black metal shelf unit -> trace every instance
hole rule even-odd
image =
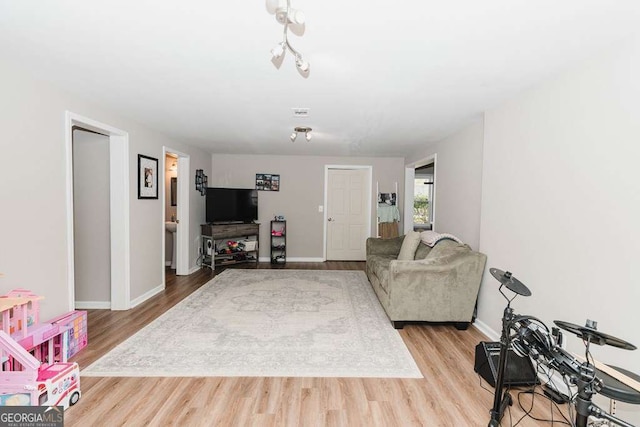
[[[286,261],[286,221],[282,220],[283,221],[271,220],[270,232],[271,264],[285,265]]]

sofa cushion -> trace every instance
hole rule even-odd
[[[432,248],[427,245],[423,242],[420,242],[414,256],[414,260],[423,260],[432,249]]]
[[[400,260],[414,260],[415,253],[417,248],[420,243],[420,233],[413,231],[409,231],[405,236],[399,253],[397,259]]]

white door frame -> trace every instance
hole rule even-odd
[[[372,165],[325,165],[324,187],[323,216],[323,261],[327,261],[327,235],[328,231],[327,222],[327,216],[328,214],[327,210],[329,169],[349,170],[362,169],[367,169],[367,184],[366,182],[367,192],[366,202],[367,210],[367,227],[368,233],[367,237],[371,237],[371,223],[372,225],[371,216],[372,192]]]
[[[405,196],[404,211],[404,235],[409,231],[413,231],[413,217],[414,191],[415,169],[419,167],[424,166],[432,162],[434,163],[434,176],[433,193],[432,208],[431,210],[432,214],[431,222],[434,230],[435,230],[436,213],[435,206],[437,201],[436,192],[437,178],[436,180],[437,162],[437,153],[430,156],[407,165],[405,165],[405,187],[404,192]]]
[[[110,242],[111,268],[111,310],[126,310],[130,308],[130,252],[129,163],[129,138],[128,133],[119,129],[79,115],[66,110],[65,115],[66,180],[67,214],[67,269],[69,301],[69,311],[74,310],[75,306],[74,242],[73,169],[73,127],[77,126],[96,132],[107,135],[109,139],[110,165]]]
[[[172,154],[178,156],[177,175],[177,217],[178,223],[176,229],[176,275],[190,275],[189,260],[190,210],[190,194],[189,190],[190,178],[190,156],[184,153],[169,147],[163,145],[163,158],[162,165],[163,177],[161,210],[162,208],[161,223],[162,248],[163,248],[161,260],[162,270],[162,282],[164,287],[166,282],[165,267],[165,254],[164,250],[166,242],[165,210],[166,204],[166,180],[164,175],[166,158],[167,154]]]

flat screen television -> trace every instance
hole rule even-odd
[[[258,192],[254,189],[220,188],[208,187],[206,193],[206,219],[207,223],[214,223],[237,222],[249,223],[258,220]]]

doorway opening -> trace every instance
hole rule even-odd
[[[165,265],[172,270],[176,270],[177,242],[176,236],[177,232],[177,186],[178,156],[172,153],[167,153],[165,156],[164,180],[165,184],[165,210],[164,217],[166,226],[165,241]]]
[[[405,171],[405,181],[404,230],[405,234],[409,231],[416,231],[431,230],[435,229],[436,213],[435,207],[436,203],[436,175],[437,153],[431,156],[406,166]]]
[[[73,129],[78,127],[90,132],[104,135],[108,138],[109,174],[109,246],[110,306],[111,310],[126,310],[130,308],[130,273],[129,200],[129,146],[128,133],[119,129],[67,111],[65,115],[65,136],[66,158],[67,246],[68,308],[73,311],[76,307],[75,276],[74,201],[73,138]]]
[[[73,189],[74,251],[74,275],[75,307],[83,309],[107,309],[111,308],[110,247],[109,137],[103,134],[90,131],[74,126],[72,136]]]
[[[414,185],[413,220],[413,227],[414,231],[432,230],[434,188],[435,181],[434,179],[435,167],[433,162],[429,164],[415,168]]]
[[[168,261],[170,269],[175,269],[175,275],[190,275],[189,263],[190,219],[190,196],[189,185],[191,181],[189,172],[190,168],[190,156],[177,150],[164,146],[163,151],[163,167],[164,173],[162,197],[163,221],[161,227],[163,247],[162,258],[163,284],[167,282],[165,271]]]

